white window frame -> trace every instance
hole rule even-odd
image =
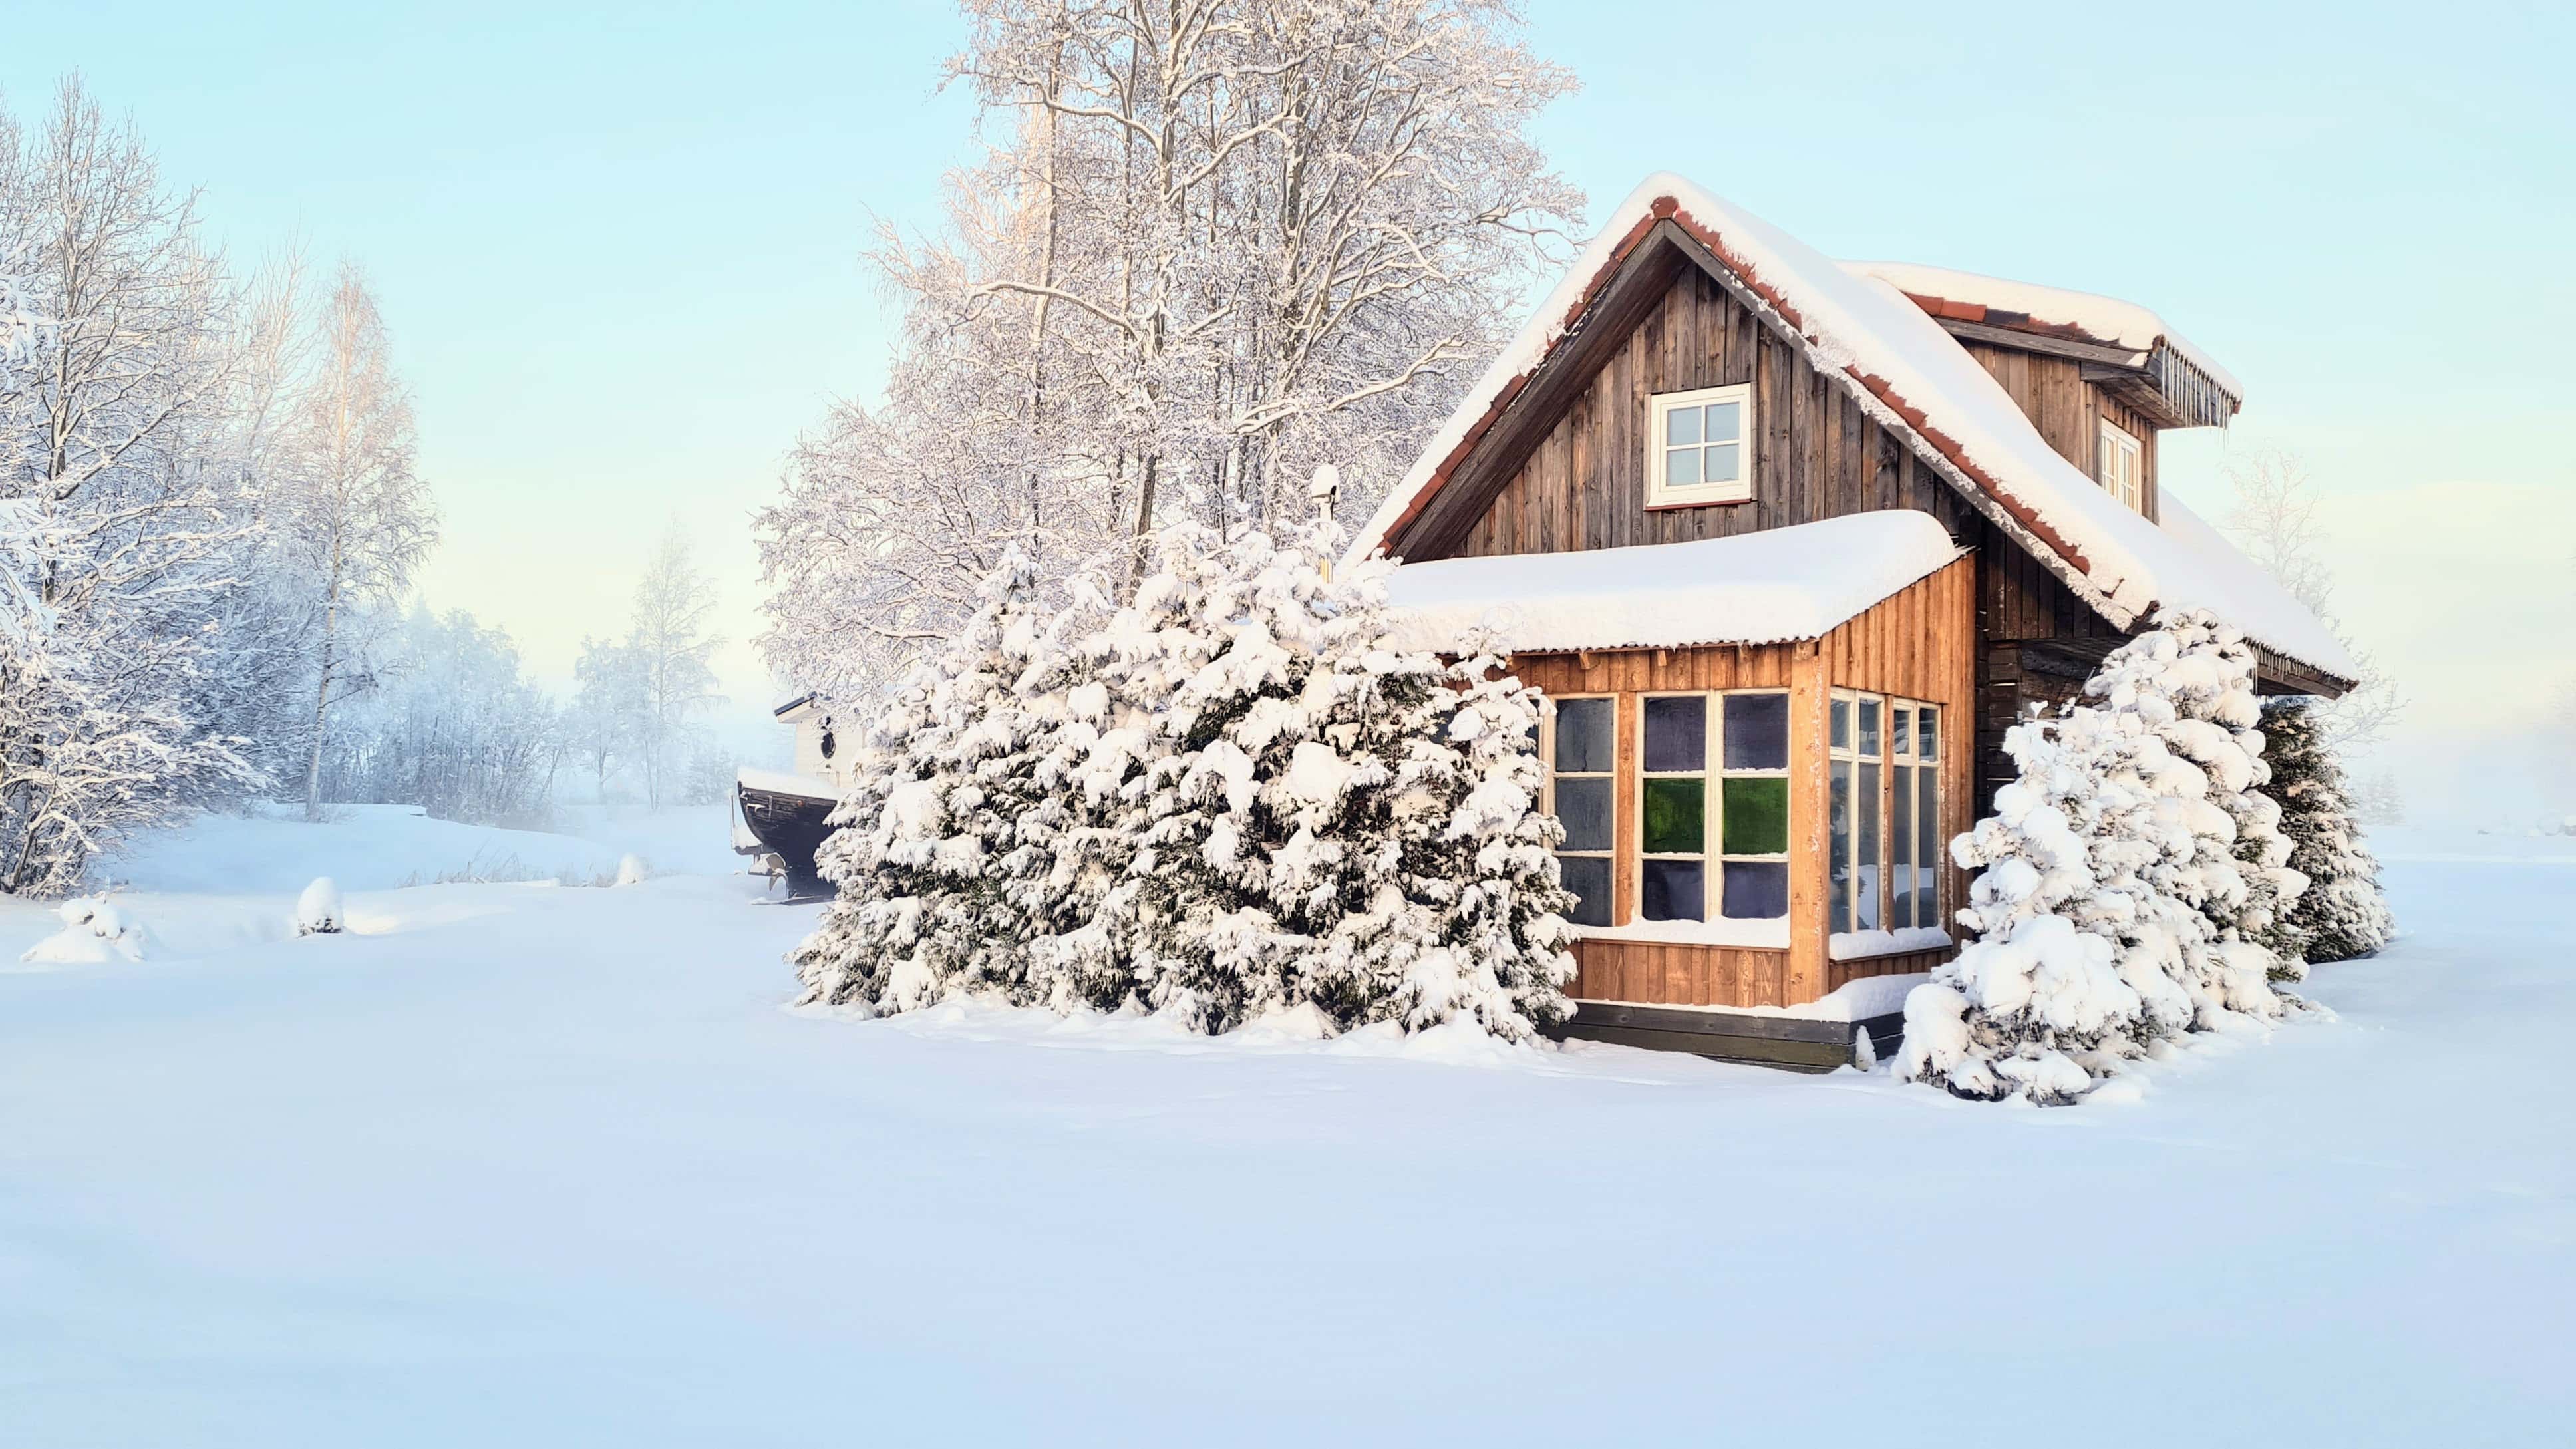
[[[1753,498],[1754,450],[1758,422],[1751,383],[1730,385],[1651,395],[1646,445],[1647,505],[1648,509],[1702,506],[1747,501]],[[1673,409],[1729,402],[1739,405],[1738,468],[1736,478],[1723,483],[1673,486],[1666,481],[1667,416]]]
[[[2143,512],[2143,452],[2140,440],[2108,419],[2098,419],[2096,471],[2097,482],[2114,497],[2134,512]]]
[[[1632,827],[1623,838],[1633,841],[1638,867],[1637,921],[1666,924],[1644,914],[1644,864],[1656,860],[1698,861],[1702,867],[1702,913],[1697,922],[1786,920],[1789,912],[1773,917],[1726,917],[1723,911],[1725,871],[1730,863],[1761,864],[1790,863],[1795,852],[1757,853],[1726,851],[1723,835],[1724,782],[1731,778],[1792,778],[1797,749],[1794,716],[1784,746],[1784,762],[1778,767],[1728,767],[1724,755],[1724,701],[1734,695],[1789,697],[1791,691],[1778,687],[1750,687],[1727,690],[1658,690],[1639,692],[1633,743],[1637,767],[1630,814]],[[1697,778],[1703,781],[1702,848],[1699,852],[1648,852],[1645,839],[1645,788],[1650,779]],[[1649,771],[1646,767],[1646,700],[1695,697],[1704,700],[1703,759],[1699,771]]]
[[[1556,718],[1560,704],[1592,700],[1606,701],[1611,710],[1612,762],[1609,770],[1567,772],[1572,779],[1607,779],[1612,814],[1606,850],[1554,850],[1556,856],[1603,860],[1607,863],[1610,894],[1604,912],[1613,927],[1619,924],[1616,895],[1620,816],[1618,808],[1616,743],[1619,727],[1619,701],[1617,693],[1589,693],[1548,696],[1542,704],[1540,752],[1545,776],[1542,792],[1544,813],[1556,816]],[[1578,926],[1577,930],[1604,929],[1600,927]]]
[[[1947,920],[1949,875],[1943,868],[1950,835],[1942,818],[1949,808],[1949,787],[1941,767],[1948,751],[1957,747],[1951,738],[1955,712],[1934,702],[1864,690],[1837,689],[1830,692],[1827,735],[1828,800],[1838,777],[1848,768],[1856,812],[1848,833],[1848,858],[1828,861],[1828,931],[1837,934],[1861,929],[1887,931],[1918,927],[1942,927]],[[1932,862],[1932,900],[1927,908],[1918,894],[1908,892],[1916,919],[1896,922],[1894,784],[1901,767],[1915,791],[1908,805],[1908,855],[1920,854],[1921,834],[1919,778],[1927,769],[1933,778],[1935,858]],[[1876,859],[1861,859],[1862,834],[1857,815],[1860,766],[1876,765],[1880,774],[1874,805],[1878,837]],[[1879,705],[1879,749],[1874,753],[1861,752],[1859,710],[1864,700]],[[1848,912],[1836,913],[1830,875],[1837,864],[1849,868],[1852,887]],[[1928,710],[1934,719],[1934,752],[1928,759],[1920,754],[1919,716]],[[1830,712],[1838,705],[1849,711],[1849,731],[1845,743],[1833,743]],[[1870,873],[1872,924],[1859,925],[1863,869]],[[1900,716],[1909,723],[1901,751],[1894,727]],[[1909,859],[1907,868],[1919,870],[1926,862]]]

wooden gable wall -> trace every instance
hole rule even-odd
[[[1861,407],[1842,384],[1819,373],[1796,346],[1699,267],[1682,267],[1453,546],[1417,550],[1414,559],[1558,552],[1729,536],[1873,510],[1912,509],[1933,515],[1976,552],[1976,618],[1981,657],[1975,740],[1980,801],[2015,773],[2001,746],[2003,731],[2032,701],[2070,699],[2094,660],[2123,637]],[[1754,383],[1753,497],[1746,502],[1651,510],[1644,503],[1651,394],[1748,382]],[[2053,400],[2034,414],[2057,447],[2081,446],[2088,469],[2096,406],[2111,405],[2066,362],[2063,378],[2054,367],[2024,369],[2020,360],[2051,364],[2062,360],[2014,353],[2000,365],[2008,392],[2020,382],[2035,401],[2045,392]]]
[[[2158,516],[2156,423],[2082,376],[2083,364],[2077,360],[1962,338],[1959,344],[1993,376],[2051,447],[2089,477],[2095,477],[2100,421],[2107,420],[2140,440],[2142,512],[2151,520]]]

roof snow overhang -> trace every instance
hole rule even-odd
[[[1771,644],[1819,638],[1966,554],[1937,519],[1917,511],[1891,510],[1842,516],[1779,529],[1710,539],[1565,552],[1459,558],[1401,565],[1389,577],[1390,632],[1399,645],[1453,654],[1471,633],[1483,631],[1494,649],[1516,653]]]
[[[2267,648],[2329,682],[2349,685],[2358,670],[2333,633],[2224,540],[2181,537],[2123,506],[2052,449],[1994,378],[1896,286],[1826,259],[1784,232],[1667,173],[1649,178],[1626,199],[1534,317],[1487,370],[1353,543],[1352,555],[1444,555],[1453,548],[1677,277],[1695,266],[1804,356],[1992,522],[2116,628],[2134,629],[2161,607],[2207,607]],[[2210,540],[2225,558],[2206,557]]]

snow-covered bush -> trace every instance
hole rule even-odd
[[[2308,880],[2308,888],[2287,908],[2286,920],[2312,962],[2334,962],[2370,954],[2388,943],[2395,925],[2378,882],[2378,864],[2365,843],[2339,762],[2322,736],[2307,698],[2294,696],[2267,702],[2262,723],[2272,775],[2262,789],[2281,811],[2281,829],[2293,845],[2287,865]]]
[[[300,894],[296,909],[297,935],[338,934],[346,929],[346,915],[339,889],[329,876],[316,877]]]
[[[1137,1005],[1211,1033],[1308,1005],[1338,1028],[1392,1020],[1411,1030],[1461,1020],[1516,1040],[1563,1016],[1569,929],[1552,853],[1554,821],[1536,811],[1535,698],[1481,652],[1453,664],[1385,644],[1383,563],[1322,577],[1340,539],[1327,524],[1289,546],[1252,531],[1227,540],[1184,524],[1158,533],[1130,601],[1114,610],[1087,588],[1040,629],[1028,566],[1017,557],[988,580],[979,610],[936,665],[914,679],[872,738],[821,865],[840,893],[819,931],[794,954],[809,1000],[909,1010],[962,990],[1063,1010]]]
[[[1995,813],[1952,845],[1960,865],[1981,870],[1959,919],[1976,937],[1907,1002],[1907,1040],[1896,1073],[1981,1100],[2017,1096],[2044,1103],[2068,1102],[2161,1036],[2280,1015],[2283,1001],[2270,983],[2303,970],[2278,913],[2303,890],[2275,807],[2258,792],[2265,777],[2250,649],[2239,634],[2198,611],[2161,615],[2154,626],[2108,656],[2079,703],[2057,718],[2016,725],[2004,742],[2020,774],[1996,794]]]
[[[641,856],[631,852],[621,856],[612,885],[621,888],[641,884],[650,874],[650,864]]]
[[[63,927],[55,934],[41,940],[21,955],[23,962],[57,964],[95,964],[120,959],[131,962],[143,960],[150,937],[142,922],[133,918],[112,901],[102,897],[79,897],[66,900],[56,910]]]

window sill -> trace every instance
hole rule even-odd
[[[1744,497],[1674,500],[1646,503],[1645,511],[1671,511],[1688,509],[1739,506],[1752,503],[1756,500],[1749,495]]]
[[[1744,949],[1786,950],[1791,942],[1787,917],[1764,919],[1720,918],[1709,921],[1637,921],[1618,927],[1574,927],[1578,939],[1658,944],[1710,946]]]
[[[1946,930],[1938,927],[1910,927],[1896,931],[1871,930],[1831,934],[1828,939],[1828,958],[1836,962],[1949,948],[1954,942]]]

